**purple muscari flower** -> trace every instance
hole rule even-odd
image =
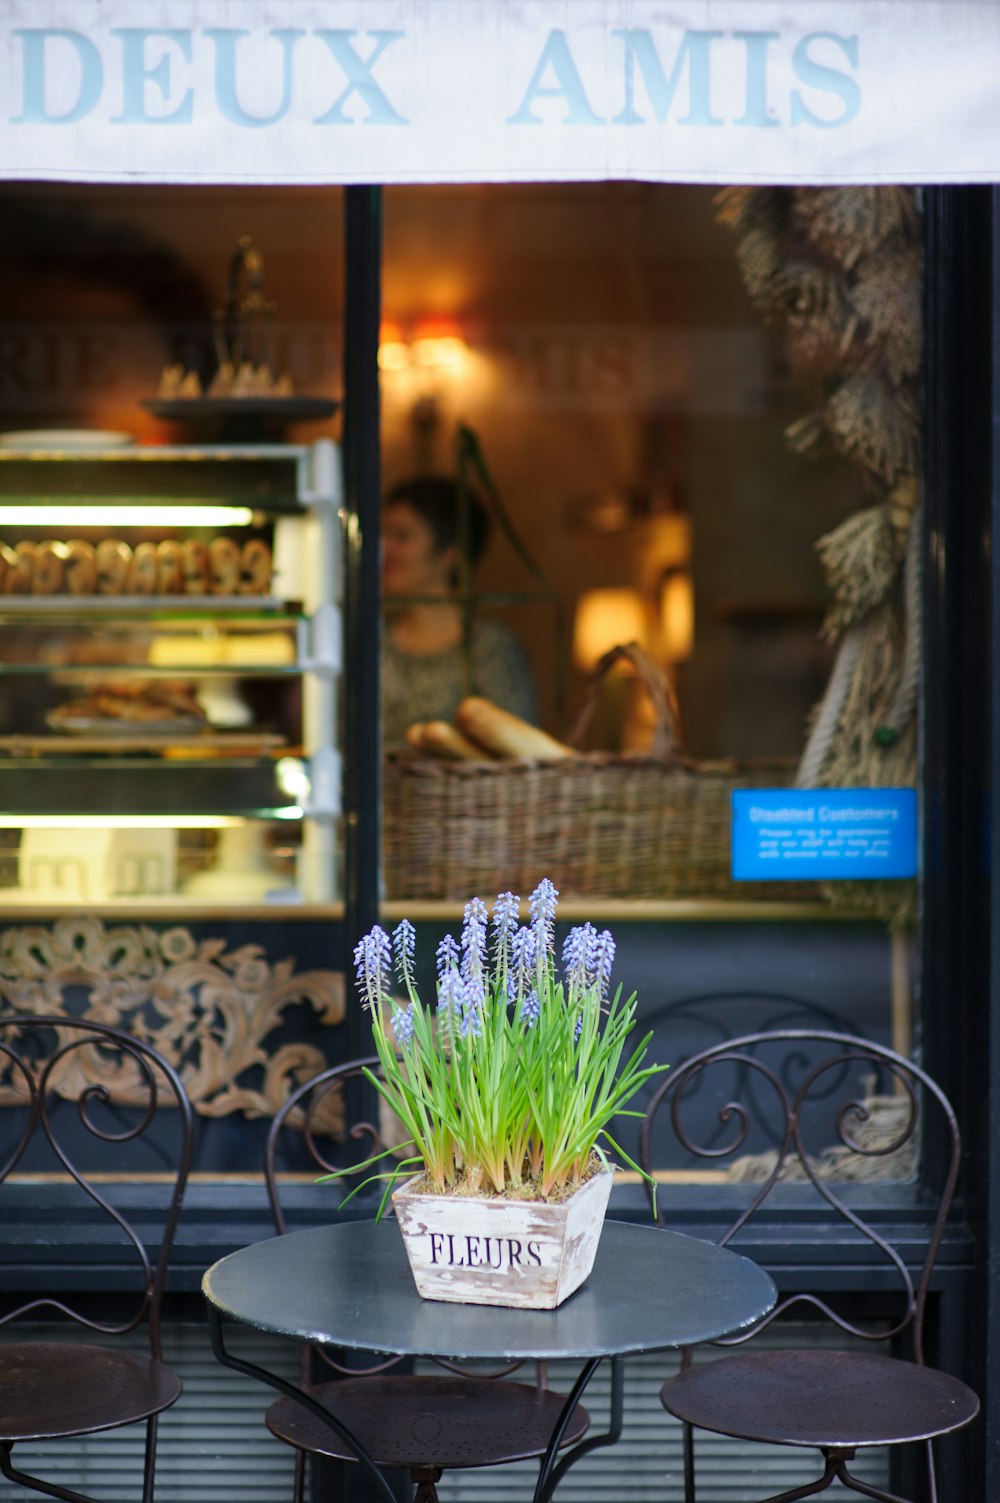
[[[392,934],[392,944],[397,974],[401,981],[408,984],[412,979],[412,969],[415,952],[415,931],[413,925],[406,919],[402,919]]]
[[[482,1033],[482,1013],[483,991],[480,983],[473,981],[465,983],[461,995],[462,1015],[459,1031],[462,1038],[471,1035],[478,1038]]]
[[[536,990],[532,989],[524,998],[519,1008],[518,1017],[528,1031],[534,1027],[538,1020],[540,1013],[540,1001]]]
[[[562,960],[570,993],[578,993],[587,989],[593,978],[593,952],[597,934],[589,922],[569,930],[563,945]]]
[[[462,932],[462,957],[461,968],[463,977],[468,981],[481,976],[486,953],[486,930],[488,914],[485,904],[478,898],[473,898],[465,907],[465,921]]]
[[[388,989],[391,954],[390,938],[381,927],[376,925],[357,945],[354,952],[357,983],[363,995],[366,1006],[375,1006]]]
[[[461,1037],[466,1037],[470,1034],[476,1038],[482,1035],[482,1022],[481,1015],[476,1009],[463,1016],[459,1030]]]
[[[456,1018],[460,1017],[465,986],[456,968],[452,967],[441,976],[438,985],[438,1014],[442,1025],[450,1032]]]
[[[550,928],[555,921],[555,905],[559,895],[547,876],[543,876],[528,901],[528,911],[531,916],[532,924],[542,924]]]
[[[597,983],[602,997],[607,995],[616,948],[615,941],[610,931],[604,930],[596,938],[593,945],[590,961],[592,975]]]
[[[577,1016],[574,1028],[574,1040],[579,1043],[583,1027],[583,1015],[582,1013]]]
[[[493,912],[494,945],[495,961],[498,969],[505,967],[508,961],[510,942],[517,927],[520,898],[509,892],[498,894],[495,902]]]
[[[436,955],[438,976],[442,977],[454,968],[457,968],[459,961],[459,949],[453,936],[449,933],[444,936],[437,949]]]
[[[497,895],[494,906],[493,915],[494,930],[499,934],[512,934],[517,925],[520,900],[519,896],[507,891]]]
[[[511,943],[511,967],[515,988],[515,995],[522,995],[529,983],[537,955],[537,938],[533,928],[521,927],[514,932]]]
[[[552,948],[552,931],[555,927],[555,905],[559,895],[547,876],[543,876],[528,901],[528,911],[531,916],[531,926],[537,936],[538,948],[535,958],[536,965],[541,966]]]
[[[414,1016],[412,1006],[395,1008],[393,1016],[393,1030],[397,1043],[402,1046],[409,1044],[412,1038],[414,1029]]]

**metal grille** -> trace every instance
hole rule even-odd
[[[626,1499],[631,1503],[677,1503],[683,1495],[681,1424],[663,1411],[658,1394],[663,1381],[677,1371],[678,1360],[671,1352],[630,1359],[626,1366],[625,1431],[617,1445],[591,1454],[571,1470],[557,1492],[557,1503],[606,1503],[610,1499]],[[758,1503],[759,1499],[819,1477],[823,1468],[818,1452],[798,1452],[789,1447],[754,1445],[699,1431],[696,1437],[696,1476],[699,1503]],[[439,1486],[442,1503],[522,1503],[529,1498],[537,1471],[533,1463],[516,1463],[506,1467],[446,1474]],[[828,1327],[784,1323],[755,1337],[755,1346],[854,1349],[865,1346]],[[584,1401],[592,1417],[594,1433],[606,1427],[609,1397],[609,1369],[603,1364],[589,1387]],[[888,1456],[885,1451],[860,1453],[851,1467],[857,1476],[878,1486],[888,1487]],[[549,1366],[549,1386],[566,1393],[579,1372],[578,1364],[554,1363]],[[824,1494],[824,1500],[858,1498],[837,1483]],[[725,1351],[705,1349],[698,1360],[727,1355]]]
[[[196,1321],[164,1325],[164,1359],[182,1375],[184,1390],[176,1405],[161,1415],[156,1476],[156,1503],[289,1503],[295,1453],[272,1437],[263,1424],[264,1411],[276,1395],[259,1384],[220,1365],[211,1353],[206,1326]],[[95,1436],[17,1448],[14,1462],[28,1472],[110,1503],[134,1503],[141,1491],[145,1426],[137,1425]],[[227,1344],[239,1355],[293,1380],[298,1376],[295,1345],[231,1325],[226,1332]],[[62,1325],[19,1323],[16,1339],[100,1340]],[[37,1497],[0,1479],[0,1499],[18,1503]],[[120,1339],[144,1351],[143,1336]]]
[[[292,1487],[293,1453],[266,1432],[262,1414],[275,1395],[250,1379],[220,1366],[212,1355],[203,1324],[169,1323],[164,1331],[166,1360],[182,1374],[185,1389],[179,1402],[161,1417],[156,1493],[157,1503],[288,1503]],[[558,1503],[603,1503],[610,1498],[628,1498],[629,1503],[675,1503],[682,1495],[680,1428],[661,1408],[658,1395],[661,1382],[677,1368],[672,1354],[653,1354],[627,1363],[625,1429],[619,1445],[591,1455],[570,1472],[558,1493]],[[36,1448],[19,1446],[16,1459],[25,1469],[109,1503],[135,1503],[141,1478],[143,1426]],[[815,1453],[800,1454],[789,1448],[757,1446],[699,1433],[696,1452],[700,1503],[748,1503],[818,1475]],[[530,1463],[447,1474],[440,1486],[442,1503],[523,1503],[531,1494],[537,1469]],[[294,1345],[229,1324],[226,1343],[240,1355],[293,1380],[297,1377]],[[777,1346],[807,1345],[843,1349],[849,1345],[838,1333],[811,1326],[783,1326],[756,1339]],[[586,1402],[598,1430],[605,1425],[608,1405],[608,1373],[602,1368],[589,1389]],[[884,1451],[859,1455],[853,1470],[867,1482],[888,1486],[888,1464]],[[567,1392],[578,1372],[575,1364],[551,1364],[548,1375],[552,1387]],[[54,1325],[19,1326],[19,1336],[53,1339]],[[0,1500],[21,1503],[32,1496],[0,1480]],[[852,1496],[836,1485],[827,1493],[831,1501]]]

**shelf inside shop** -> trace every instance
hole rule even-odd
[[[0,906],[17,910],[17,922],[51,922],[52,915],[76,915],[82,912],[92,919],[145,918],[158,923],[176,921],[189,923],[273,921],[277,919],[308,922],[341,920],[345,911],[342,902],[310,902],[280,889],[269,899],[250,901],[238,893],[230,897],[218,894],[209,899],[197,894],[186,896],[183,892],[165,895],[151,894],[90,898],[50,894],[44,900],[35,892],[0,885]]]
[[[235,460],[259,464],[295,462],[309,454],[309,446],[277,443],[273,444],[166,445],[124,444],[83,449],[76,446],[0,447],[0,464],[11,466],[28,461],[116,464],[141,463],[162,463],[170,465],[189,463],[223,464],[230,468]]]
[[[179,661],[168,665],[151,665],[147,663],[123,664],[115,661],[64,664],[40,661],[32,663],[0,663],[0,677],[34,675],[41,674],[61,678],[92,678],[98,673],[104,682],[136,679],[163,679],[168,680],[218,677],[248,679],[299,676],[303,669],[297,662],[258,664],[242,660],[215,664],[186,664]]]
[[[239,504],[264,513],[302,515],[307,509],[302,500],[309,449],[292,445],[159,447],[130,445],[106,449],[0,449],[0,520],[4,506],[31,506],[39,512],[37,525],[43,526],[46,501],[122,505],[122,526],[129,526],[127,507],[147,501],[160,505],[189,504],[196,499]]]
[[[801,900],[787,899],[696,898],[684,899],[630,898],[592,896],[577,897],[560,895],[559,916],[563,922],[596,921],[619,924],[630,923],[679,923],[718,922],[735,923],[823,921],[837,924],[878,923],[868,910],[834,906],[813,895],[804,895]],[[464,908],[461,900],[414,898],[401,898],[383,902],[380,906],[381,923],[391,925],[404,918],[414,922],[461,924]],[[527,904],[522,904],[522,918],[527,918]]]
[[[29,815],[44,818],[91,814],[178,816],[232,816],[252,818],[299,818],[302,811],[280,782],[276,759],[231,757],[183,762],[169,757],[111,756],[48,761],[3,761],[0,826],[19,826]]]
[[[84,809],[78,809],[79,800],[73,800],[73,807],[34,809],[0,810],[0,830],[17,830],[31,828],[81,828],[90,821],[102,828],[102,822],[114,829],[116,820],[127,820],[130,827],[221,828],[227,824],[274,821],[298,824],[307,816],[299,805],[285,803],[251,806],[240,804],[234,800],[224,809],[217,799],[210,809],[197,807],[195,800],[188,798],[180,808],[168,811],[161,808],[143,808],[132,802],[126,809],[105,799],[99,808],[92,803]]]
[[[285,756],[302,757],[301,747],[290,747],[287,736],[276,732],[248,730],[243,731],[197,730],[165,736],[142,733],[141,724],[126,731],[116,731],[113,736],[96,732],[92,735],[26,734],[10,733],[0,735],[0,758],[5,769],[17,765],[17,759],[25,759],[25,765],[34,765],[37,758],[58,757],[60,768],[82,765],[108,768],[110,759],[117,763],[136,754],[183,762],[187,766],[213,765],[221,758]]]
[[[64,626],[68,618],[91,621],[103,618],[151,618],[159,616],[173,620],[211,620],[220,615],[228,616],[231,621],[252,623],[257,617],[269,626],[275,626],[275,618],[292,623],[304,618],[300,603],[267,596],[206,596],[151,595],[147,596],[53,595],[25,595],[0,596],[0,624],[13,620],[21,625],[26,617],[34,624],[45,624],[52,621]]]

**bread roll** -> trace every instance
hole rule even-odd
[[[415,722],[408,727],[404,733],[404,739],[407,745],[419,750],[425,728],[425,722]]]
[[[61,593],[64,585],[66,552],[66,546],[62,542],[46,541],[35,546],[32,582],[32,592],[37,595],[53,595]]]
[[[34,559],[35,545],[29,541],[16,544],[15,549],[6,551],[7,567],[4,579],[4,594],[24,594],[31,593],[34,567]]]
[[[5,544],[0,544],[0,587],[5,594],[18,593],[24,593],[24,589],[17,589],[13,583],[17,568],[17,557],[13,549]]]
[[[249,539],[243,546],[241,556],[241,593],[252,595],[266,595],[270,587],[272,564],[271,548],[261,539]]]
[[[473,696],[462,701],[455,716],[459,729],[495,757],[511,759],[528,758],[543,761],[558,760],[575,755],[572,749],[484,698]]]
[[[170,595],[183,593],[184,579],[182,564],[182,545],[177,539],[166,539],[156,545],[157,559],[157,594]]]
[[[418,745],[420,750],[449,760],[460,761],[483,761],[486,757],[483,747],[472,741],[453,725],[446,721],[438,721],[426,722],[422,727]]]
[[[204,595],[208,592],[209,572],[209,559],[207,545],[199,539],[189,539],[182,544],[182,571],[184,592],[189,595]]]
[[[239,544],[229,537],[221,536],[213,539],[209,545],[210,577],[210,588],[215,595],[232,596],[240,593],[241,575],[241,552]]]
[[[93,594],[96,588],[97,570],[95,549],[90,542],[82,539],[70,539],[66,545],[65,579],[67,591],[71,594],[80,596]]]
[[[158,574],[158,558],[156,545],[151,542],[142,542],[137,545],[134,551],[128,579],[129,593],[137,595],[152,595],[157,592]]]
[[[128,577],[132,556],[132,550],[128,544],[119,539],[104,539],[96,547],[97,585],[98,593],[109,595],[121,595],[126,593]]]

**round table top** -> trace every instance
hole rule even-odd
[[[203,1293],[224,1315],[264,1331],[336,1346],[392,1354],[457,1358],[580,1358],[632,1354],[699,1343],[744,1329],[766,1314],[776,1301],[776,1288],[764,1269],[732,1251],[673,1232],[609,1220],[605,1223],[592,1273],[583,1286],[556,1310],[529,1310],[426,1301],[417,1296],[398,1225],[393,1220],[346,1222],[287,1234],[239,1250],[218,1261],[203,1277]]]

